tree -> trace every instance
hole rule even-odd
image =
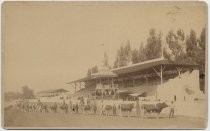
[[[137,57],[139,57],[139,53],[137,49],[133,49],[135,50],[132,50],[132,58],[131,59],[133,64],[138,63],[139,62],[139,58]]]
[[[150,60],[155,58],[159,58],[161,55],[161,33],[157,34],[155,29],[150,29],[149,33],[149,37],[147,39],[147,43],[145,47],[145,50],[146,60]]]
[[[123,51],[124,54],[125,59],[124,57],[125,60],[125,66],[129,64],[131,61],[131,50],[130,43],[129,39],[126,43],[126,46],[124,48],[124,53]]]
[[[131,62],[131,52],[130,43],[128,40],[127,43],[124,48],[123,44],[122,43],[120,49],[118,49],[115,62],[114,61],[114,66],[113,66],[114,68],[126,66]]]
[[[205,73],[205,53],[206,39],[206,32],[205,28],[203,28],[198,41],[200,42],[198,42],[199,46],[198,49],[199,47],[197,58],[196,60],[197,62],[200,66],[200,71],[203,73]]]
[[[92,73],[97,73],[98,71],[98,67],[97,66],[93,66],[92,69]]]
[[[171,29],[168,33],[166,37],[166,43],[169,48],[171,52],[171,54],[166,55],[166,50],[164,51],[164,55],[169,59],[175,62],[179,62],[180,63],[185,62],[186,56],[184,50],[183,51],[184,45],[185,35],[183,31],[184,30],[179,29],[176,34],[175,34]]]
[[[198,41],[200,41],[197,43],[199,43],[198,47],[198,51],[197,55],[198,54],[196,58],[196,61],[200,67],[200,88],[205,94],[205,55],[206,39],[206,32],[205,28],[203,28]]]
[[[27,99],[34,98],[34,94],[33,90],[29,89],[29,87],[27,86],[23,86],[22,89],[22,95],[23,99]]]
[[[99,72],[98,71],[98,67],[96,65],[88,69],[87,74],[87,76],[91,76],[91,74]]]
[[[196,34],[194,30],[192,30],[191,29],[190,34],[191,35],[187,36],[186,41],[186,55],[187,57],[186,62],[190,64],[196,64],[196,59],[198,51],[199,51],[198,46],[198,41],[196,37]]]
[[[120,54],[120,50],[118,50],[116,56],[114,63],[113,68],[118,68],[119,66],[119,60]]]
[[[108,57],[105,51],[104,53],[103,66],[105,67],[109,67],[108,61]]]
[[[87,74],[87,76],[91,76],[91,69],[89,67]]]
[[[21,94],[18,92],[14,92],[10,91],[12,92],[5,92],[4,95],[4,100],[6,101],[10,101],[21,98]]]
[[[145,49],[144,44],[142,42],[140,45],[139,51],[138,62],[142,62],[146,60]]]

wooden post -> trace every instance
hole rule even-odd
[[[177,67],[176,67],[178,74],[179,77],[181,74],[181,72],[183,68]]]
[[[133,80],[133,88],[135,85],[135,79],[131,79]]]
[[[76,81],[75,83],[75,94],[76,92]]]
[[[102,88],[102,90],[102,101],[103,99],[103,94],[104,92]]]
[[[160,83],[162,86],[163,80],[163,72],[166,66],[163,67],[161,64],[160,68],[160,72],[158,72],[154,67],[153,69],[160,78],[161,79]],[[157,89],[155,95],[156,97],[156,101],[158,97],[157,91]]]
[[[145,76],[146,84],[147,86],[148,84],[148,80],[147,76]]]

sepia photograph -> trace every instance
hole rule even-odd
[[[208,116],[208,69],[208,5],[201,1],[152,1],[139,1],[133,2],[123,1],[96,1],[92,2],[54,1],[43,2],[39,1],[8,1],[2,3],[1,9],[2,57],[1,110],[2,128],[7,129],[203,129],[207,128]]]

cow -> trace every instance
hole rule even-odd
[[[63,103],[60,107],[60,109],[64,111],[64,113],[66,113],[67,115],[68,111],[68,105],[64,103],[64,105]]]
[[[133,103],[131,104],[120,104],[119,107],[120,111],[120,115],[122,115],[121,112],[127,112],[127,116],[130,117],[130,114],[133,108],[134,108],[134,104]]]
[[[79,113],[79,107],[78,103],[74,104],[72,106],[72,111],[75,113]]]
[[[90,114],[91,110],[91,105],[87,104],[89,105],[84,105],[84,113],[88,115]]]
[[[57,111],[57,104],[55,103],[54,105],[50,106],[50,109],[55,112],[54,113],[58,112]]]
[[[104,111],[106,116],[109,116],[111,111],[112,111],[113,108],[112,105],[105,105]]]
[[[141,107],[144,111],[143,112],[143,116],[145,116],[145,114],[156,113],[157,113],[156,119],[157,118],[159,118],[159,115],[164,108],[168,107],[168,105],[164,102],[160,103],[159,101],[159,103],[151,104],[142,104]]]

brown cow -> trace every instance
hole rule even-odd
[[[159,118],[159,115],[164,108],[168,107],[168,105],[164,102],[160,103],[152,104],[142,104],[142,106],[141,106],[144,111],[143,115],[153,113],[157,113],[157,118]]]
[[[130,114],[133,108],[134,108],[134,104],[133,103],[131,104],[120,104],[119,107],[121,112],[126,112],[127,112],[127,116],[130,117]],[[121,113],[119,114],[122,115]]]

